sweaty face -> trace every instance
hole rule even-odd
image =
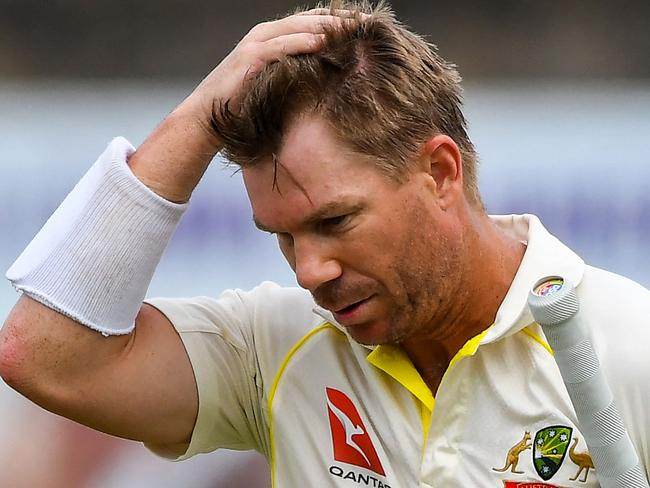
[[[266,161],[242,171],[257,227],[276,234],[281,249],[302,287],[309,290],[318,304],[332,312],[337,320],[359,343],[372,344],[397,343],[420,334],[436,334],[436,324],[444,320],[459,282],[459,248],[452,222],[438,206],[431,192],[430,174],[414,170],[407,182],[399,183],[382,174],[370,161],[346,149],[335,137],[328,125],[320,117],[302,117],[290,127],[276,162]]]

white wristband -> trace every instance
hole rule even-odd
[[[153,192],[134,176],[126,162],[135,149],[125,138],[116,138],[71,192],[8,271],[6,276],[16,288],[38,301],[86,326],[107,335],[127,334],[132,331],[135,319],[158,262],[188,204],[176,204],[168,201]]]

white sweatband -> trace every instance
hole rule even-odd
[[[8,271],[6,275],[16,288],[34,299],[90,328],[107,335],[120,335],[130,333],[155,269],[182,215],[188,204],[176,204],[168,201],[153,192],[134,176],[127,164],[127,159],[135,150],[125,138],[116,138],[71,192]]]

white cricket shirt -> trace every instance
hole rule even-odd
[[[572,405],[540,327],[534,323],[527,306],[527,294],[539,278],[558,274],[577,286],[581,309],[617,403],[646,473],[650,464],[649,428],[650,374],[650,293],[638,284],[617,275],[585,265],[579,257],[544,229],[536,216],[493,216],[495,223],[527,244],[526,254],[493,324],[466,344],[452,360],[434,397],[404,353],[394,346],[365,347],[352,341],[327,311],[316,307],[308,292],[267,282],[250,291],[227,291],[218,298],[156,299],[148,301],[168,317],[181,335],[195,373],[200,401],[198,417],[188,451],[180,459],[219,448],[255,449],[269,458],[274,487],[508,488],[599,487]]]

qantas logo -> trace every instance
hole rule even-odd
[[[384,477],[386,475],[369,435],[357,410],[350,398],[341,391],[327,387],[326,390],[329,420],[331,429],[334,455],[335,460],[341,462],[368,469]]]

